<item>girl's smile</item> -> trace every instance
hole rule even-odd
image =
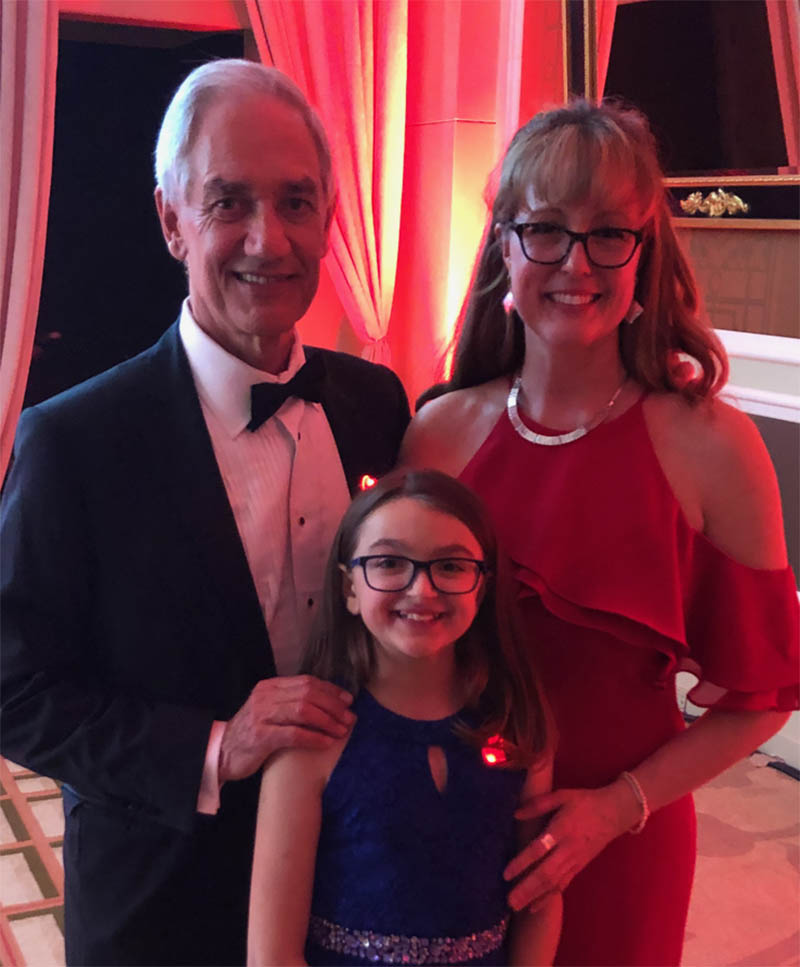
[[[376,590],[376,585],[386,585],[378,570],[368,581],[363,566],[354,563],[345,581],[345,601],[350,613],[360,615],[375,642],[379,667],[388,661],[429,660],[452,660],[455,642],[467,631],[476,615],[482,586],[482,578],[472,590],[465,593],[449,593],[436,589],[426,568],[418,568],[410,584],[401,590]],[[381,505],[367,517],[360,528],[354,558],[383,555],[388,566],[392,566],[393,556],[425,563],[445,558],[463,558],[482,561],[483,553],[477,540],[466,525],[456,518],[416,499],[401,497]],[[438,584],[447,581],[448,577],[434,577]]]

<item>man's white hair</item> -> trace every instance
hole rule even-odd
[[[328,213],[332,211],[336,195],[329,144],[320,120],[301,91],[291,79],[275,68],[242,59],[221,59],[204,64],[192,71],[178,87],[165,113],[155,147],[155,177],[167,200],[174,201],[185,195],[189,177],[189,154],[205,110],[220,98],[240,95],[265,94],[276,98],[296,109],[305,122],[318,153],[322,186]]]

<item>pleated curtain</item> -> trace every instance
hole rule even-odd
[[[800,169],[800,0],[766,0],[768,20],[778,91],[789,165],[796,174]]]
[[[47,0],[4,0],[0,5],[0,206],[0,478],[5,474],[12,451],[14,435],[24,396],[33,347],[40,296],[52,166],[58,23],[58,4]]]
[[[291,77],[317,109],[330,140],[340,202],[332,226],[327,265],[337,293],[349,320],[364,345],[363,358],[389,364],[388,330],[395,288],[402,193],[406,108],[407,46],[407,0],[246,0],[261,60],[273,64]]]

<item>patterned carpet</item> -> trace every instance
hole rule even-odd
[[[60,965],[64,963],[63,940],[63,871],[61,857],[63,830],[63,814],[59,789],[54,782],[0,759],[0,960],[5,967]]]
[[[800,967],[800,931],[797,924],[800,907],[800,782],[768,766],[770,759],[757,753],[717,778],[696,795],[700,842],[697,873],[689,920],[683,963],[687,967]],[[63,818],[57,784],[0,759],[0,963],[5,967],[59,967],[64,964],[61,853]]]

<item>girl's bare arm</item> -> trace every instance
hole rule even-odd
[[[321,822],[322,795],[327,778],[344,745],[342,741],[336,743],[336,748],[324,750],[288,749],[273,756],[264,769],[258,811],[251,888],[248,933],[248,964],[252,967],[304,965],[304,951],[310,913],[317,847]]]

